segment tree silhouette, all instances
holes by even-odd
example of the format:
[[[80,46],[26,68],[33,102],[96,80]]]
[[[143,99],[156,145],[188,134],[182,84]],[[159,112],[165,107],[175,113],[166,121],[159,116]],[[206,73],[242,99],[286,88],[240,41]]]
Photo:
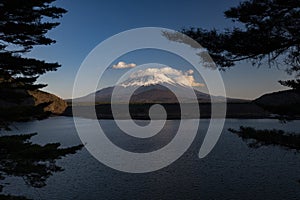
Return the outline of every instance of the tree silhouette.
[[[270,66],[284,64],[288,73],[293,74],[297,77],[300,75],[300,0],[249,0],[240,3],[239,5],[224,12],[226,18],[230,19],[238,24],[238,26],[223,31],[211,30],[206,30],[199,28],[182,29],[182,32],[198,42],[206,48],[217,65],[222,69],[234,66],[238,61],[249,60],[255,65],[260,65],[266,61]],[[290,84],[282,82],[285,85],[289,86]],[[179,40],[174,37],[170,39]],[[294,82],[299,84],[299,80]]]
[[[284,81],[280,81],[278,82],[284,86],[290,87],[290,88],[294,89],[294,90],[299,92],[300,90],[300,79],[296,79],[298,80],[290,80]]]
[[[26,184],[36,188],[40,188],[46,185],[46,180],[55,172],[63,171],[63,168],[56,164],[56,160],[61,158],[66,155],[75,153],[83,147],[83,145],[79,145],[67,148],[60,148],[60,143],[53,143],[47,144],[43,146],[37,144],[33,144],[27,140],[36,135],[36,133],[31,134],[22,135],[4,136],[0,136],[0,183],[8,176],[22,177]],[[0,199],[5,199],[14,198],[18,199],[22,197],[0,195]],[[4,185],[0,184],[0,192],[3,190]],[[25,200],[25,197],[21,198]]]
[[[29,120],[33,117],[41,119],[49,115],[42,109],[50,103],[43,103],[36,106],[29,104],[24,105],[23,100],[30,96],[27,90],[35,90],[47,86],[43,84],[35,84],[38,77],[46,72],[55,70],[61,66],[57,63],[51,63],[33,58],[27,58],[23,56],[31,51],[34,46],[41,45],[49,45],[56,42],[46,36],[47,32],[58,25],[58,22],[51,22],[51,20],[60,18],[67,10],[50,5],[56,0],[0,0],[0,99],[1,108],[0,113],[0,129],[7,126],[11,121]],[[46,185],[45,181],[55,172],[61,171],[64,169],[56,165],[56,160],[69,154],[73,154],[84,146],[80,145],[67,148],[59,148],[60,144],[58,143],[47,144],[43,146],[37,144],[33,144],[28,141],[34,134],[24,135],[0,136],[0,181],[5,179],[8,176],[15,176],[22,177],[29,186],[36,187],[42,187]],[[0,199],[25,199],[27,198],[0,194]],[[4,185],[0,184],[0,193]],[[5,106],[7,105],[18,105],[16,106]]]
[[[56,41],[45,36],[47,32],[60,24],[57,22],[50,22],[46,19],[56,19],[61,17],[66,11],[66,10],[49,5],[55,0],[25,0],[27,1],[19,0],[0,0],[0,61],[1,59],[0,68],[0,78],[2,87],[8,87],[30,89],[30,90],[43,87],[46,85],[34,84],[34,83],[40,75],[48,71],[56,70],[60,65],[57,63],[48,63],[44,61],[33,58],[26,58],[22,56],[31,50],[34,46],[41,45],[50,45]]]
[[[2,104],[2,110],[0,118],[0,125],[7,121],[22,120],[33,117],[41,118],[46,117],[42,107],[48,104],[37,106],[20,106],[24,100],[31,97],[27,91],[30,90],[34,90],[47,86],[44,84],[35,84],[36,81],[39,76],[49,71],[53,71],[61,66],[57,63],[51,63],[34,58],[29,58],[25,57],[25,54],[31,51],[34,46],[43,45],[49,45],[55,43],[55,40],[51,39],[46,36],[47,32],[57,26],[60,23],[52,21],[59,18],[67,11],[65,9],[56,7],[50,4],[56,0],[0,0],[0,91],[1,93],[0,102],[4,103],[4,107]],[[10,104],[19,105],[15,108],[11,107],[9,113],[5,110],[3,111]]]

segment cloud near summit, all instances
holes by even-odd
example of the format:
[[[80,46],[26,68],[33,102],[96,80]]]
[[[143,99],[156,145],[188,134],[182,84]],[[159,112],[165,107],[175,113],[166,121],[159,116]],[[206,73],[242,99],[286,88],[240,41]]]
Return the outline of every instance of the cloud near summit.
[[[116,64],[112,66],[112,68],[117,69],[121,69],[132,68],[136,67],[136,64],[134,63],[126,63],[122,61],[121,61]]]

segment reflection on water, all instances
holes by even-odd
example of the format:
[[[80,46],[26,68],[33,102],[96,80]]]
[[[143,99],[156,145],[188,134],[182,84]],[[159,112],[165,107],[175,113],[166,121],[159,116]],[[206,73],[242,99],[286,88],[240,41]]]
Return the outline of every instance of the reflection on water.
[[[209,120],[201,120],[197,137],[188,151],[178,160],[169,166],[158,171],[144,174],[128,174],[111,169],[100,163],[95,159],[84,149],[76,154],[59,160],[58,164],[64,167],[65,171],[55,174],[47,180],[47,186],[40,189],[28,188],[20,178],[11,177],[6,181],[15,183],[5,187],[3,192],[21,195],[35,199],[173,199],[297,199],[300,195],[300,159],[299,154],[292,150],[286,150],[279,147],[265,146],[258,149],[249,148],[242,140],[226,130],[230,128],[237,129],[241,126],[250,126],[260,129],[271,129],[276,128],[292,132],[299,132],[300,128],[299,121],[295,121],[286,124],[282,124],[275,120],[238,120],[228,119],[220,139],[211,153],[203,159],[198,159],[198,154]],[[78,144],[80,140],[75,130],[72,118],[64,117],[56,117],[45,120],[27,123],[17,124],[20,133],[38,132],[39,134],[33,137],[32,141],[41,144],[52,142],[59,142],[65,147]],[[101,125],[107,127],[109,138],[124,149],[140,152],[157,149],[172,140],[174,130],[178,127],[179,120],[168,121],[163,132],[149,141],[143,140],[136,141],[129,137],[122,135],[111,120],[102,120]],[[89,127],[90,120],[82,119],[80,126]]]
[[[163,147],[169,143],[174,137],[179,126],[178,121],[171,120],[167,120],[162,130],[155,135],[151,137],[147,138],[139,138],[128,135],[123,133],[114,121],[110,120],[108,124],[108,120],[99,121],[102,128],[106,135],[113,143],[119,147],[128,151],[141,153],[145,152],[149,152],[157,150]],[[140,126],[144,126],[149,124],[148,121],[141,120],[137,120],[137,124]]]

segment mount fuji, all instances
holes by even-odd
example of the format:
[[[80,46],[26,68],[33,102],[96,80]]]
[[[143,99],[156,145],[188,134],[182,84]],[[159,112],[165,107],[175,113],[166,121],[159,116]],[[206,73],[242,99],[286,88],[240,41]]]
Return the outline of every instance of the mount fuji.
[[[212,99],[215,102],[223,102],[226,100],[230,102],[241,102],[244,100],[237,99],[233,99],[220,96],[213,96],[199,91],[195,88],[204,86],[204,84],[196,82],[193,76],[193,71],[189,70],[185,72],[168,67],[162,68],[149,68],[142,70],[135,71],[117,85],[110,87],[104,88],[86,96],[74,99],[73,98],[73,103],[89,103],[94,102],[94,97],[96,103],[111,103],[112,94],[114,90],[117,91],[113,101],[115,103],[125,103],[127,98],[130,98],[130,103],[178,103],[178,96],[181,102],[188,103],[193,103],[197,102],[202,103],[210,103]],[[195,92],[196,99],[191,97],[191,91]]]

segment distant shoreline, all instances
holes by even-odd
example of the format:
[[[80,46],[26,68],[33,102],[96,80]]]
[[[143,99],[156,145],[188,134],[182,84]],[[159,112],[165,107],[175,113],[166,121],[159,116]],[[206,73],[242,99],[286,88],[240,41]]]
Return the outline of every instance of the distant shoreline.
[[[97,115],[97,119],[108,119],[106,120],[121,119],[149,120],[149,108],[156,103],[152,103],[130,104],[129,106],[130,114],[130,118],[122,114],[122,110],[129,105],[123,104],[117,104],[119,111],[118,116],[114,119],[111,109],[111,104],[106,103],[104,104],[99,104],[95,106],[96,113]],[[226,118],[239,119],[276,119],[276,116],[265,110],[254,103],[250,102],[244,103],[227,103],[227,107]],[[175,103],[163,103],[159,105],[161,105],[164,107],[167,113],[167,120],[186,119],[195,119],[199,118],[199,116],[194,115],[194,108],[193,104],[186,104],[191,110],[188,114],[182,117],[180,110],[180,105]],[[94,118],[94,117],[89,111],[92,105],[77,105],[77,117]],[[211,103],[199,103],[200,117],[201,118],[205,119],[207,118],[211,118]],[[62,116],[73,116],[72,110],[72,106],[69,105],[66,109]],[[224,116],[216,114],[215,118],[224,118]],[[157,115],[154,119],[164,119]],[[218,102],[215,106],[218,108]]]

